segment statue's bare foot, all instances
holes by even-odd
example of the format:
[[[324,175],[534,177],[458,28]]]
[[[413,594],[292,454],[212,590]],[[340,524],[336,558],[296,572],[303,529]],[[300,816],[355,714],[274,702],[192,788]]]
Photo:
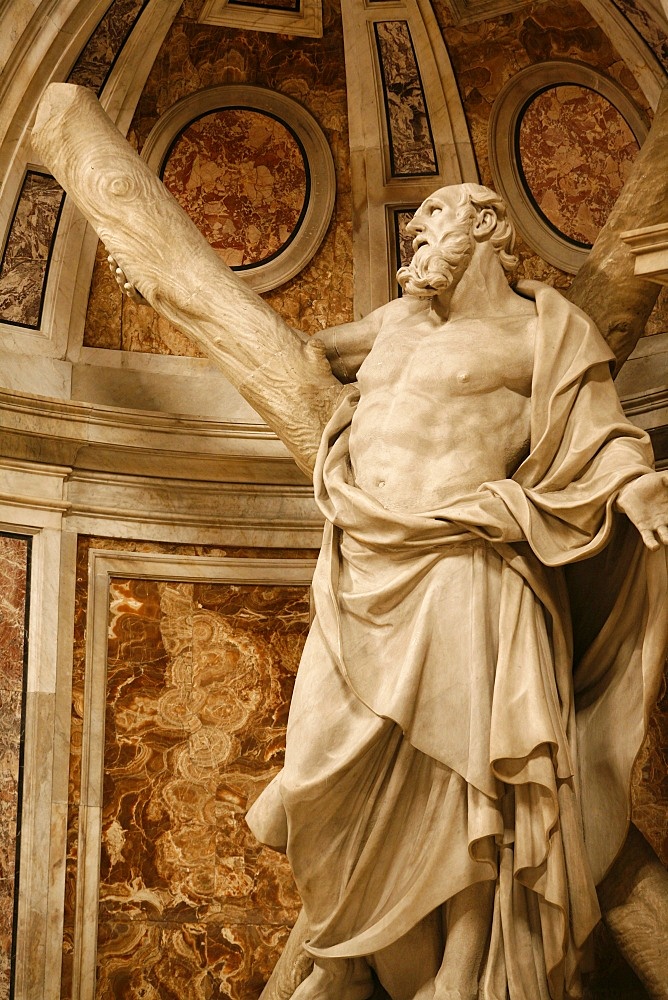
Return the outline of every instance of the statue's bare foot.
[[[374,987],[370,970],[364,959],[331,959],[329,960],[316,960],[314,970],[301,984],[292,996],[292,1000],[367,1000],[371,997]]]
[[[132,301],[136,304],[145,305],[149,304],[132,283],[127,280],[127,276],[111,254],[107,258],[110,269],[114,275],[116,281],[124,294]]]

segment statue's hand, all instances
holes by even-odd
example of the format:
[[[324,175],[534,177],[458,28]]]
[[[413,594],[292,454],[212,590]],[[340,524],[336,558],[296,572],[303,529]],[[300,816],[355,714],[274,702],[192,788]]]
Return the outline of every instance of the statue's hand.
[[[132,283],[128,281],[126,275],[113,256],[109,255],[107,259],[110,269],[114,275],[116,281],[124,294],[132,301],[140,305],[150,305]]]
[[[639,531],[645,545],[652,551],[658,550],[661,543],[668,546],[668,473],[651,472],[639,477],[622,488],[616,500],[616,507],[626,514]]]

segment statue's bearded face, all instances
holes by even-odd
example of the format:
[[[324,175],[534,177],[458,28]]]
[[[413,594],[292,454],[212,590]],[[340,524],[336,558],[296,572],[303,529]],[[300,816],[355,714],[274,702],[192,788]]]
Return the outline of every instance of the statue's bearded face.
[[[446,290],[452,283],[456,275],[463,273],[474,251],[475,243],[472,234],[472,214],[470,209],[462,211],[461,204],[454,205],[444,198],[432,197],[425,201],[406,228],[407,233],[414,236],[413,243],[414,255],[409,265],[398,269],[397,280],[406,294],[422,297],[432,297]]]

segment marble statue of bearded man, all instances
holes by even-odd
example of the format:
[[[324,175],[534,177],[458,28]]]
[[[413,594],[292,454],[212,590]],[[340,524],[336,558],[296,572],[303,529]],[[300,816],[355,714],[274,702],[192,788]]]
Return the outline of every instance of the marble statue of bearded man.
[[[325,429],[315,469],[315,496],[327,523],[314,583],[317,614],[307,641],[291,706],[285,767],[249,811],[248,822],[261,841],[287,852],[305,905],[314,970],[295,992],[293,1000],[366,1000],[378,979],[392,1000],[558,1000],[579,997],[581,958],[600,915],[595,887],[613,862],[627,831],[630,768],[642,740],[648,706],[656,691],[666,639],[664,619],[656,613],[666,582],[668,495],[665,478],[653,472],[648,437],[624,418],[610,375],[611,352],[588,317],[545,284],[524,281],[511,290],[504,272],[513,267],[513,230],[502,201],[488,188],[467,184],[441,189],[423,203],[409,227],[416,256],[398,275],[404,295],[359,321],[320,334],[334,374],[351,387]]]

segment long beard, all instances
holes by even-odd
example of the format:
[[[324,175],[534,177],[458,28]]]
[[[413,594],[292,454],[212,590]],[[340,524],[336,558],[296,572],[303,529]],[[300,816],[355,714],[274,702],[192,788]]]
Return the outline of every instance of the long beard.
[[[397,280],[405,294],[426,298],[435,296],[445,290],[452,284],[456,270],[463,263],[468,263],[473,253],[475,244],[468,225],[445,236],[437,245],[425,244],[419,247],[408,266],[401,267],[397,273]]]

